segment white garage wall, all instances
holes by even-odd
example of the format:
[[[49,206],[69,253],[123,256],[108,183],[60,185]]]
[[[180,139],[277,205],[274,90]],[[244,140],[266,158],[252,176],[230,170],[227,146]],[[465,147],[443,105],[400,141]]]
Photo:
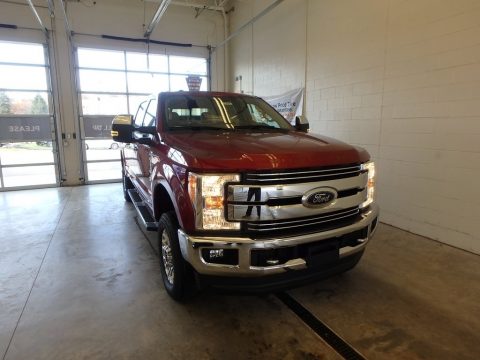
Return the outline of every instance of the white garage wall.
[[[480,234],[477,209],[480,204],[478,181],[480,177],[480,2],[473,0],[314,0],[306,1],[287,0],[232,42],[232,74],[250,71],[254,79],[248,83],[250,92],[262,95],[298,87],[306,58],[306,110],[314,131],[366,147],[378,163],[379,171],[378,191],[382,214],[382,221],[473,252],[480,253]],[[263,9],[271,1],[234,1],[235,10],[232,14],[232,29]],[[279,40],[290,36],[293,30],[299,38],[289,49]],[[250,56],[235,56],[241,49],[250,49]],[[306,26],[305,38],[301,38],[301,28]],[[294,57],[299,61],[283,61]],[[300,52],[306,40],[302,58]]]
[[[231,44],[231,62],[234,67],[231,71],[233,90],[238,91],[243,90],[246,94],[255,91],[256,95],[265,96],[277,94],[296,88],[305,87],[305,81],[306,25],[305,21],[306,11],[306,0],[287,0],[257,22],[233,39]],[[239,1],[232,4],[236,9],[232,12],[230,28],[232,32],[268,6],[273,1],[269,0],[259,0],[255,1]],[[239,80],[235,80],[238,76],[242,76],[241,85]]]
[[[134,38],[142,38],[144,33],[144,25],[149,23],[158,6],[158,2],[138,0],[97,0],[95,6],[93,1],[67,1],[67,15],[74,34],[72,43],[76,46],[128,50],[147,51],[146,44],[102,39],[91,35],[110,35]],[[159,24],[151,35],[151,39],[171,42],[190,43],[198,46],[187,48],[157,45],[152,44],[149,50],[153,53],[208,57],[208,51],[205,46],[218,44],[224,37],[224,27],[222,15],[218,12],[204,11],[196,18],[193,8],[170,5]],[[56,111],[59,131],[68,134],[79,133],[76,94],[73,73],[73,56],[66,32],[59,0],[54,0],[55,8],[55,18],[50,19],[45,0],[33,0],[44,23],[51,32],[51,56],[53,83],[56,96]],[[79,140],[66,139],[59,150],[64,172],[62,176],[65,180],[64,185],[81,184],[82,169]],[[16,25],[23,28],[40,29],[26,1],[12,1],[10,2],[0,2],[0,23]],[[0,28],[0,40],[36,42],[45,42],[45,38],[40,31],[21,29],[16,30]],[[222,50],[214,53],[212,57],[211,74],[211,85],[214,90],[224,90],[224,55]]]

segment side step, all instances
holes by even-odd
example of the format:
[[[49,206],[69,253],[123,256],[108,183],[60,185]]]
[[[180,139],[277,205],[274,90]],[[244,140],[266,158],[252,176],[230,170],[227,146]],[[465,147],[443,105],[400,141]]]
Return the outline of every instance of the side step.
[[[149,231],[158,231],[158,224],[152,216],[147,206],[138,193],[136,189],[129,189],[128,192],[129,195],[145,228]]]

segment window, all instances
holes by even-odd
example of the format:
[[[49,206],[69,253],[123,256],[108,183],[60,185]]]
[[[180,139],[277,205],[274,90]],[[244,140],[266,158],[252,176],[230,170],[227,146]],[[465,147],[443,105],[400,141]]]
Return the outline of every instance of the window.
[[[147,109],[143,123],[143,127],[148,127],[155,126],[156,119],[157,101],[156,99],[152,99],[149,104]]]
[[[136,114],[135,119],[135,126],[139,127],[142,126],[146,111],[148,105],[148,101],[144,101],[146,102],[141,103]]]

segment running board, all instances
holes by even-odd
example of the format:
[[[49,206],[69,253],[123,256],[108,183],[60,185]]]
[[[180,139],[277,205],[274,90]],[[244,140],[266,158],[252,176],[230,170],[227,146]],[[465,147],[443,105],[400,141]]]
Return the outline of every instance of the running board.
[[[128,189],[128,193],[137,212],[143,224],[147,231],[158,231],[158,224],[152,216],[147,206],[138,193],[136,189]]]

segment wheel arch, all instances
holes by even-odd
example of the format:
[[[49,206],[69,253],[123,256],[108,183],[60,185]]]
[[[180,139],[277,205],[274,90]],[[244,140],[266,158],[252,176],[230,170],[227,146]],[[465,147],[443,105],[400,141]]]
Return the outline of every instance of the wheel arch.
[[[159,183],[155,185],[153,192],[153,207],[155,220],[158,222],[162,214],[167,212],[172,211],[176,213],[178,220],[178,214],[173,201],[170,194],[167,190],[163,184]]]

